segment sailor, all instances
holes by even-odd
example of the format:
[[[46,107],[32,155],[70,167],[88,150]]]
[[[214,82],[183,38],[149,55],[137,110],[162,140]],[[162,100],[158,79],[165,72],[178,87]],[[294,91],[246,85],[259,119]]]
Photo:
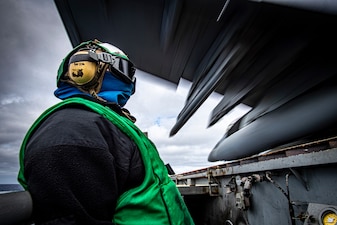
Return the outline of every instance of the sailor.
[[[57,89],[53,94],[62,101],[46,110],[35,122],[28,131],[22,143],[20,154],[20,168],[18,179],[22,186],[31,193],[33,204],[33,221],[36,225],[43,224],[48,225],[71,224],[92,225],[131,224],[144,225],[154,224],[163,225],[168,224],[177,225],[194,224],[184,202],[174,182],[169,178],[167,170],[156,149],[155,145],[137,127],[134,123],[136,119],[124,107],[131,95],[135,93],[136,80],[135,75],[135,67],[126,54],[121,50],[110,44],[95,40],[81,43],[70,52],[63,60],[59,68],[57,78]]]

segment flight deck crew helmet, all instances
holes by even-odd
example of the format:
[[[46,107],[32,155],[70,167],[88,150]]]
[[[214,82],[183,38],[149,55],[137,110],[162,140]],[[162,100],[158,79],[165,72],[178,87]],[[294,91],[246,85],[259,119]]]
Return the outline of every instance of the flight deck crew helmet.
[[[105,72],[109,71],[119,79],[127,83],[132,83],[135,88],[135,67],[124,52],[118,48],[108,43],[105,43],[95,40],[91,41],[83,42],[72,50],[63,60],[58,70],[57,79],[57,86],[59,87],[61,82],[66,82],[75,86],[79,89],[92,95],[97,97],[97,94],[100,90]],[[133,94],[135,90],[131,93]]]

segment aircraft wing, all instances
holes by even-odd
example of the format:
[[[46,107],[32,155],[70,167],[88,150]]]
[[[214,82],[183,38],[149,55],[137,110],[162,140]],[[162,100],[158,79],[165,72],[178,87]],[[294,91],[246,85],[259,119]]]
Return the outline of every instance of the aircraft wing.
[[[337,2],[332,0],[319,1],[315,0],[160,0],[125,0],[121,1],[73,0],[54,0],[73,47],[81,42],[95,38],[113,44],[127,52],[136,67],[155,76],[176,84],[183,78],[193,82],[184,106],[179,115],[170,135],[175,135],[213,91],[222,94],[223,98],[211,112],[210,126],[214,124],[240,103],[250,105],[253,109],[232,126],[211,152],[209,157],[209,161],[231,160],[247,156],[285,144],[289,142],[314,135],[315,137],[334,134],[337,121],[337,102],[335,97],[337,69],[336,53],[337,47]]]

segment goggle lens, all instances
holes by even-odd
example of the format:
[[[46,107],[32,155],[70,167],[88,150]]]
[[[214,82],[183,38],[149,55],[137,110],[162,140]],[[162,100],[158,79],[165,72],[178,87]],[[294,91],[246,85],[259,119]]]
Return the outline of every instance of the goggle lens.
[[[89,56],[96,61],[104,62],[109,64],[112,71],[117,73],[116,75],[120,77],[122,79],[128,82],[134,83],[135,79],[135,69],[133,64],[129,61],[118,56],[115,56],[111,54],[103,52],[99,53],[96,53],[92,51],[89,51]]]

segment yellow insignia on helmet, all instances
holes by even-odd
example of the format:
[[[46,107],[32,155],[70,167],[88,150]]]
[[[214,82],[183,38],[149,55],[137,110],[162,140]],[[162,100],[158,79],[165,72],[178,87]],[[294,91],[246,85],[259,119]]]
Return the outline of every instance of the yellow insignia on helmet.
[[[84,85],[90,82],[95,76],[97,69],[97,63],[95,62],[85,60],[85,56],[89,58],[88,53],[87,51],[79,51],[74,54],[75,57],[79,58],[80,56],[84,56],[83,61],[79,61],[75,60],[74,62],[70,62],[69,66],[68,67],[68,75],[70,79],[78,85]]]

